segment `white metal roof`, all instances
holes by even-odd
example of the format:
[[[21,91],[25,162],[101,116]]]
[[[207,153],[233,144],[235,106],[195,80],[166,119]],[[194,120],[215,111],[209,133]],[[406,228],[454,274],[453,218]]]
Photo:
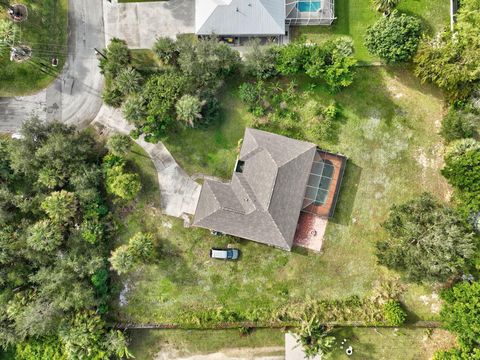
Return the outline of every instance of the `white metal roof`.
[[[221,35],[281,35],[285,33],[285,21],[286,15],[285,4],[285,0],[196,0],[195,11],[195,26],[196,34],[201,35],[208,35],[212,34]]]

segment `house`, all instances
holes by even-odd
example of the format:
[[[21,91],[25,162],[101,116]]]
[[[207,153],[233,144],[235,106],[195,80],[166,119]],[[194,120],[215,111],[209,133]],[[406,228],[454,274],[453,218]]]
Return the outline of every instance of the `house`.
[[[242,40],[254,37],[276,38],[280,43],[288,39],[290,25],[330,25],[335,18],[334,13],[334,0],[205,0],[196,0],[195,11],[195,33],[200,36],[215,35],[228,38],[240,44]]]
[[[247,128],[244,137],[240,153],[230,183],[225,183],[206,179],[202,187],[194,218],[194,225],[291,251],[301,211],[327,218],[333,215],[346,161],[345,157],[322,151],[312,143],[297,140],[263,131]]]

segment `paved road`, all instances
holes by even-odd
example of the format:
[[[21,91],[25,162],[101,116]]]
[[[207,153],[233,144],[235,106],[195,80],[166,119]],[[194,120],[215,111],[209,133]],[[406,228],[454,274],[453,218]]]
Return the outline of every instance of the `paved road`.
[[[102,104],[101,95],[103,80],[98,68],[98,62],[94,54],[93,47],[103,48],[105,44],[105,38],[103,30],[103,12],[98,0],[69,0],[69,53],[67,61],[60,77],[53,82],[48,88],[34,95],[10,98],[0,98],[0,132],[14,132],[18,130],[25,119],[35,115],[42,119],[51,120],[58,120],[65,123],[83,126],[89,123],[94,119]]]

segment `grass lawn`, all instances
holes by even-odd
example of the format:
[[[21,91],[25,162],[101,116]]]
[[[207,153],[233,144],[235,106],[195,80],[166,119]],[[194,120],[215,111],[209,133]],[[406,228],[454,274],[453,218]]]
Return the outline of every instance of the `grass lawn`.
[[[168,359],[173,359],[177,356],[183,356],[205,354],[222,351],[224,351],[231,356],[235,352],[237,356],[244,355],[247,350],[250,355],[262,356],[279,355],[284,355],[284,334],[279,330],[265,329],[255,331],[247,336],[241,335],[238,330],[196,331],[172,330],[133,330],[129,331],[129,336],[131,341],[129,348],[137,360],[150,360],[154,358],[154,355],[160,352]]]
[[[129,348],[137,360],[152,360],[156,354],[161,352],[164,357],[170,359],[221,352],[227,356],[249,357],[258,356],[284,356],[284,334],[282,330],[267,329],[255,331],[247,336],[241,335],[238,330],[197,331],[169,330],[132,330],[128,332],[131,342]],[[455,344],[454,336],[443,330],[412,329],[408,328],[397,329],[379,328],[340,328],[331,333],[337,338],[330,359],[335,360],[351,359],[374,360],[425,360],[430,359],[436,350],[452,348]],[[345,350],[348,346],[352,346],[355,351],[350,357],[345,354]],[[342,345],[345,338],[346,342]]]
[[[15,44],[25,44],[32,48],[32,58],[22,63],[15,63],[10,61],[10,48],[4,44],[0,44],[0,96],[15,96],[33,93],[45,87],[60,73],[67,54],[67,22],[68,0],[24,0],[20,2],[28,7],[28,17],[26,21],[15,25],[16,29]],[[56,69],[51,66],[51,60],[55,55],[59,60],[59,65]],[[8,18],[5,8],[0,8],[0,18]],[[48,73],[43,72],[42,69]]]
[[[304,26],[293,28],[293,34],[295,38],[302,36],[313,41],[321,42],[333,37],[343,36],[351,38],[354,41],[356,56],[362,62],[371,62],[377,60],[369,54],[364,44],[364,38],[367,27],[373,24],[381,15],[374,10],[371,4],[371,0],[335,0],[337,21],[331,26]],[[400,2],[398,9],[403,12],[420,17],[423,21],[425,27],[428,33],[433,33],[441,29],[449,23],[449,0],[439,0],[435,1],[427,0],[405,0]]]
[[[336,330],[334,334],[337,339],[331,360],[355,359],[384,360],[424,360],[431,359],[435,351],[450,348],[455,345],[455,338],[449,333],[443,330],[411,329],[405,328],[397,329],[377,328],[379,329],[367,328],[344,328]],[[348,346],[352,346],[354,351],[352,356],[347,356],[344,351]],[[341,342],[345,339],[347,340],[342,350]]]
[[[324,240],[323,255],[296,249],[290,253],[248,241],[211,236],[207,230],[193,228],[185,229],[181,220],[160,215],[155,207],[158,197],[155,172],[152,163],[135,147],[132,157],[138,164],[145,186],[137,205],[130,212],[118,211],[120,231],[119,245],[139,230],[149,231],[156,234],[159,251],[157,262],[118,279],[116,289],[117,295],[121,290],[128,303],[120,307],[116,300],[112,305],[117,319],[142,323],[159,322],[176,322],[184,312],[201,313],[205,307],[232,310],[245,313],[256,311],[274,311],[285,304],[308,299],[340,299],[353,295],[368,296],[376,284],[397,276],[376,264],[373,243],[386,235],[379,224],[386,218],[390,204],[403,202],[424,191],[430,191],[441,199],[450,191],[438,171],[442,166],[442,143],[437,133],[444,103],[439,92],[428,86],[421,86],[408,69],[397,67],[360,68],[354,85],[336,95],[330,95],[322,86],[314,86],[306,79],[298,78],[299,90],[298,111],[300,115],[299,126],[303,128],[310,120],[304,112],[311,100],[326,104],[334,99],[342,109],[343,116],[337,125],[337,137],[329,141],[314,140],[321,147],[346,154],[349,159],[335,218],[330,221]],[[223,120],[217,124],[172,135],[166,142],[167,147],[183,167],[191,174],[198,172],[229,178],[233,166],[238,142],[252,118],[237,97],[237,84],[233,83],[223,91]],[[422,286],[405,285],[404,301],[410,312],[410,320],[435,318],[439,303],[430,289]],[[243,256],[239,262],[220,262],[209,259],[208,251],[211,246],[224,246],[232,242],[241,249]]]

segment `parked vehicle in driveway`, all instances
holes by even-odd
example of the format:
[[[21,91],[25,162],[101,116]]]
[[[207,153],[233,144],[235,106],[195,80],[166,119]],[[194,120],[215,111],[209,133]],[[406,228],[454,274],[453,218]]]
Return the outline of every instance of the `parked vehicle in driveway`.
[[[230,260],[234,260],[238,259],[240,252],[238,249],[231,248],[227,249],[217,248],[212,248],[210,251],[210,257],[215,259]]]

